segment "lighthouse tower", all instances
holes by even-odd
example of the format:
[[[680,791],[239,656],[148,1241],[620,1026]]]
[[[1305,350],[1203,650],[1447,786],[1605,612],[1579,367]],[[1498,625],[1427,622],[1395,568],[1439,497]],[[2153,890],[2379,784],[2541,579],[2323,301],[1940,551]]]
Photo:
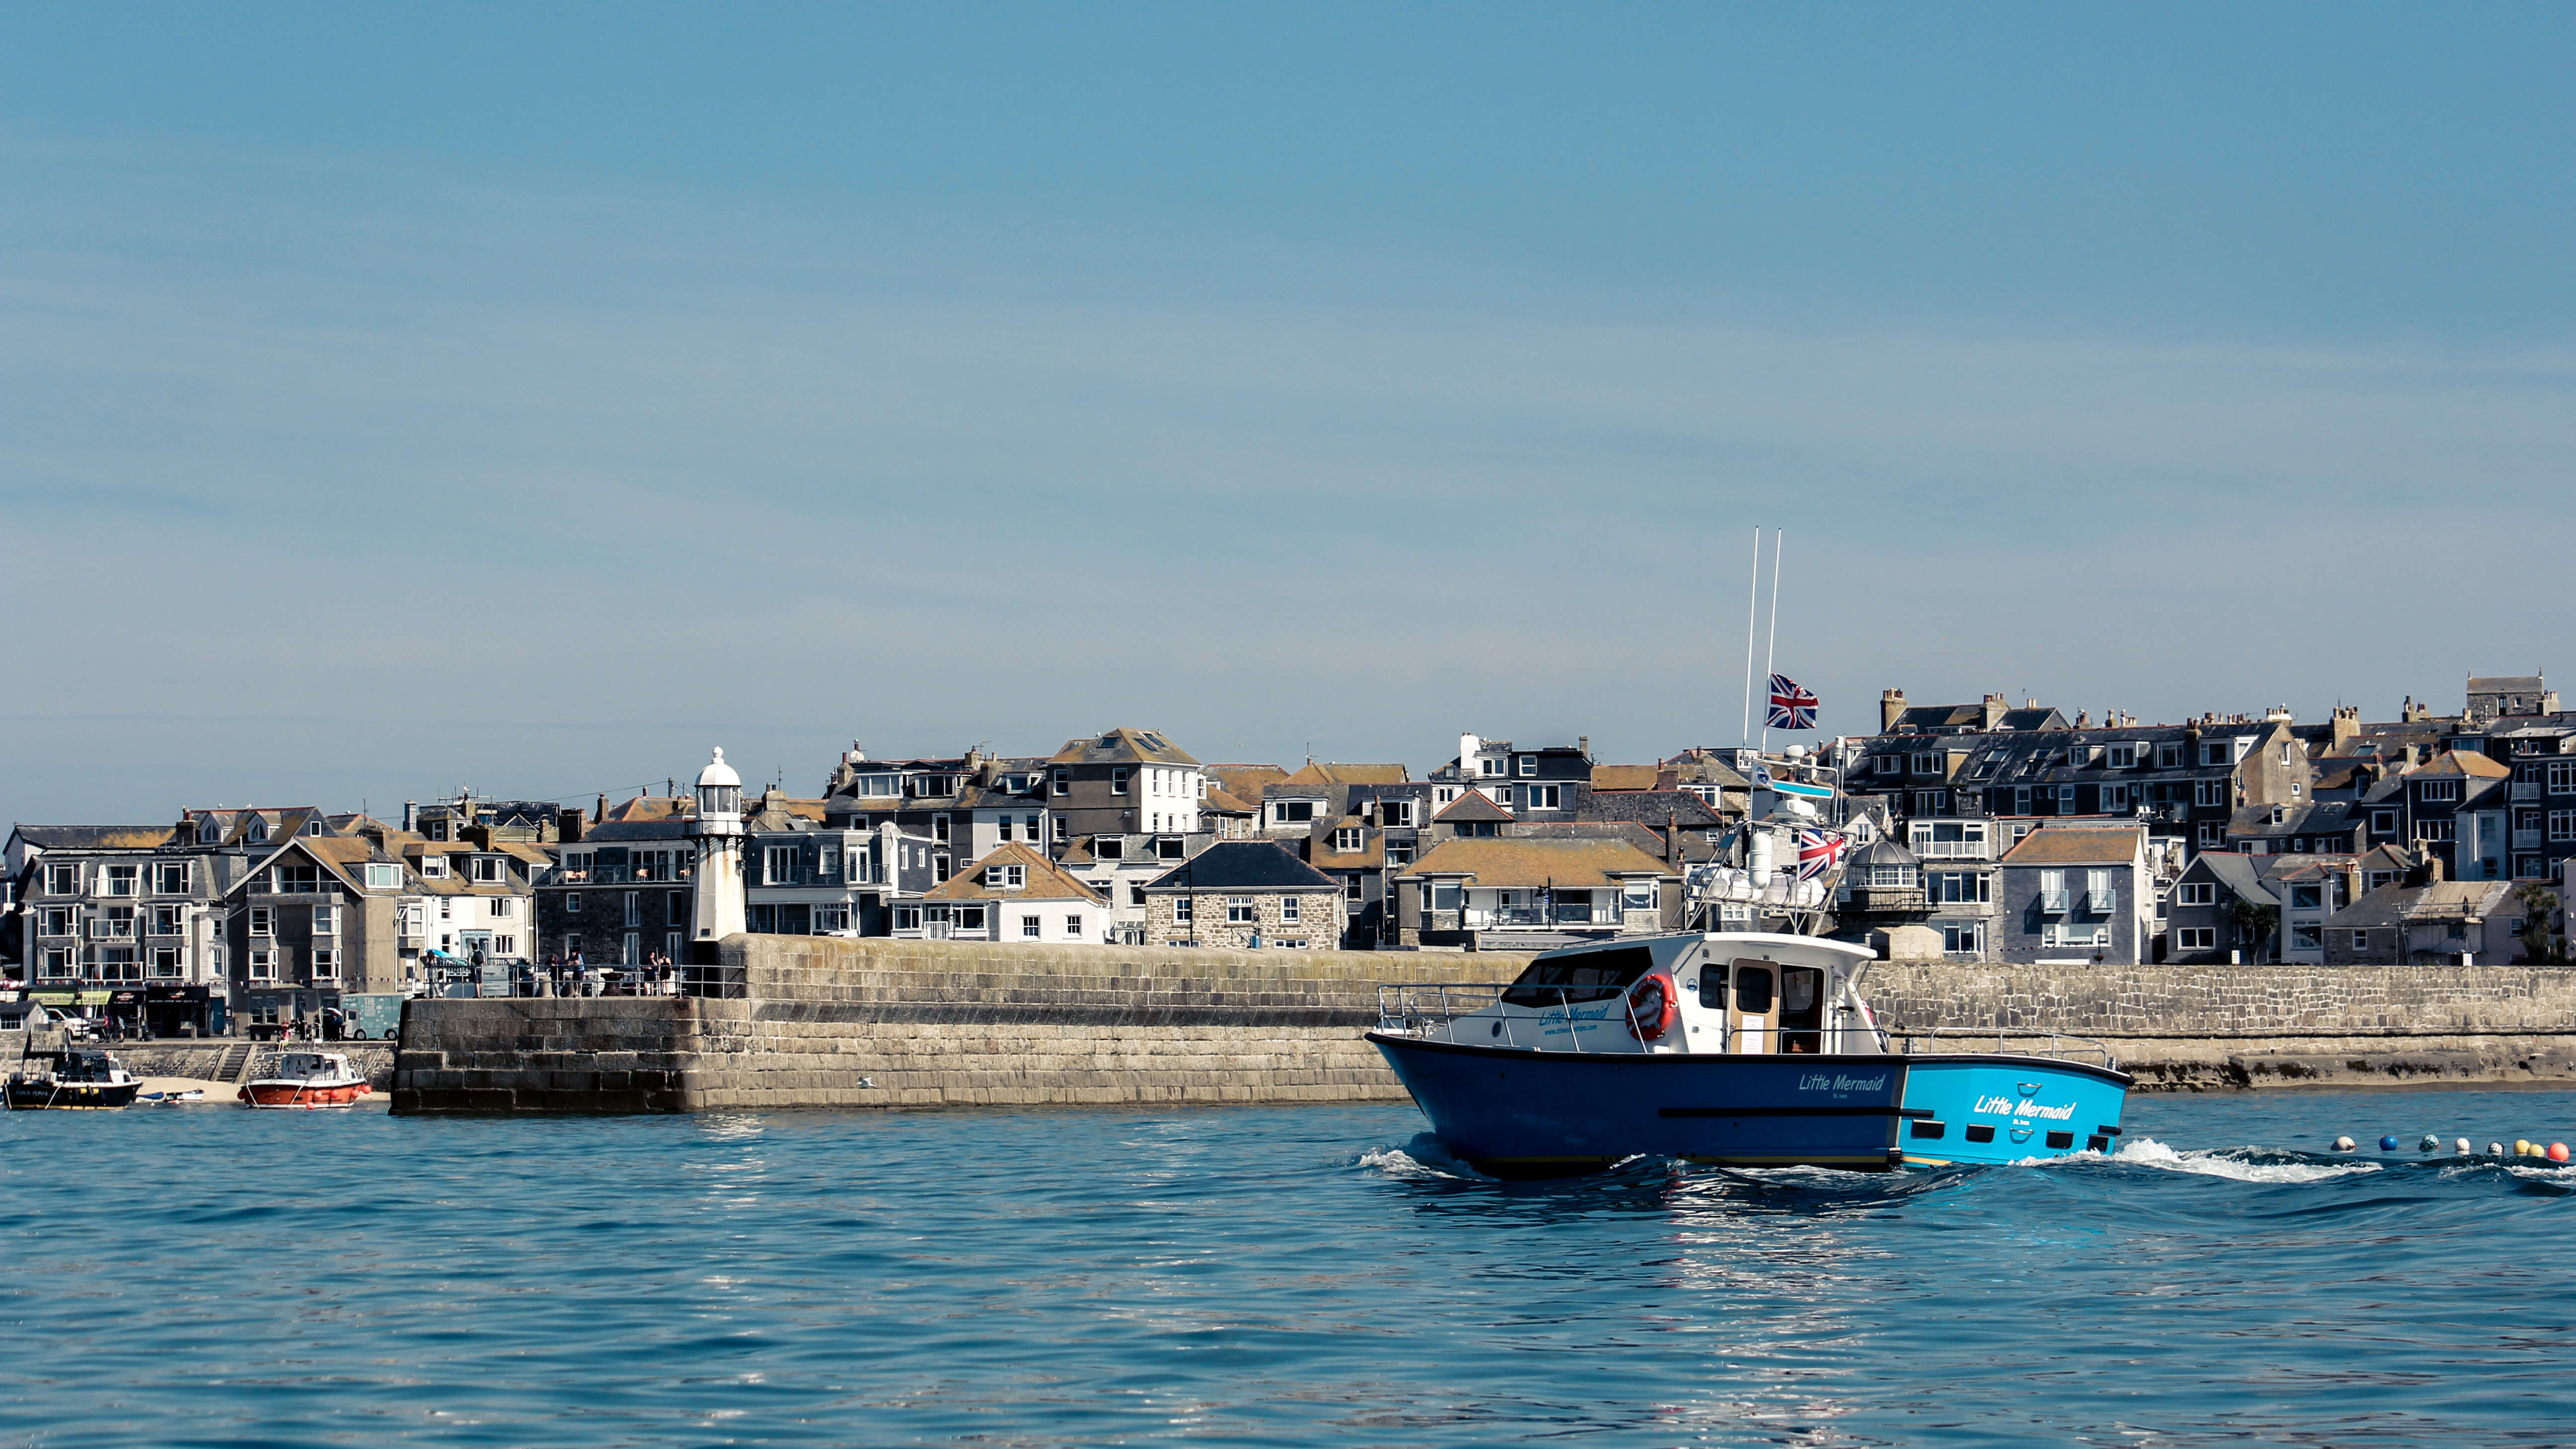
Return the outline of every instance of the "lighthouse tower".
[[[745,829],[741,814],[741,784],[739,775],[725,763],[720,746],[696,780],[697,812],[688,834],[696,844],[694,876],[694,909],[695,935],[691,952],[692,964],[718,964],[717,941],[747,929],[742,854]]]

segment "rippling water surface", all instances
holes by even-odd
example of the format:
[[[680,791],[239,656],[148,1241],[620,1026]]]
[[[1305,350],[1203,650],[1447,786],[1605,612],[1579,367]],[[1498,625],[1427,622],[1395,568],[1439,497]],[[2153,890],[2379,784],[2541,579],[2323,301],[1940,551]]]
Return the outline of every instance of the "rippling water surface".
[[[2576,1139],[2576,1093],[2499,1092],[2134,1099],[2123,1153],[2041,1167],[1894,1173],[1742,1172],[1641,1161],[1605,1176],[1542,1185],[1489,1183],[1443,1165],[1410,1107],[455,1121],[201,1108],[0,1117],[0,1229],[9,1247],[0,1445],[1104,1444],[1465,1445],[1529,1440],[1634,1443],[2570,1443],[2576,1169],[2420,1159],[2417,1136]],[[2336,1133],[2404,1136],[2403,1154],[2332,1155]]]

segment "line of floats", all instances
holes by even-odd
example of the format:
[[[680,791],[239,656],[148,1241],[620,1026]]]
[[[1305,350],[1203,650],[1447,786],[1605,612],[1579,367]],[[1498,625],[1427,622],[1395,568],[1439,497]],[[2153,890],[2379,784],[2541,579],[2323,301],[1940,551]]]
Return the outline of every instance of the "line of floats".
[[[2570,1162],[2570,1148],[2566,1143],[2553,1141],[2544,1145],[2534,1140],[2518,1139],[2511,1145],[2510,1153],[2501,1141],[2489,1141],[2483,1154],[2475,1152],[2470,1138],[2455,1138],[2450,1148],[2451,1155],[2462,1157],[2473,1156],[2535,1158],[2562,1164]],[[2437,1134],[2425,1134],[2418,1144],[2418,1151],[2427,1155],[2443,1152],[2444,1144]],[[2383,1153],[2392,1153],[2402,1150],[2401,1139],[2392,1133],[2379,1138],[2378,1148]],[[2349,1153],[2359,1150],[2355,1139],[2347,1135],[2336,1138],[2332,1146],[2337,1153]]]
[[[8,1110],[123,1110],[141,1101],[154,1105],[190,1105],[205,1101],[203,1089],[147,1093],[111,1052],[98,1048],[74,1047],[56,1051],[27,1053],[8,1078],[1,1098]],[[345,1054],[320,1052],[275,1052],[237,1092],[237,1100],[252,1109],[303,1110],[348,1108],[372,1092],[366,1076],[354,1069]]]

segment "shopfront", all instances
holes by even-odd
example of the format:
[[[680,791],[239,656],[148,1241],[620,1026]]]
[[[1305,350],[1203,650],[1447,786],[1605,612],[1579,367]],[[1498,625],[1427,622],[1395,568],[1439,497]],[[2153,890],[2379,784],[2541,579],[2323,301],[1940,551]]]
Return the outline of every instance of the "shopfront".
[[[220,1029],[214,1015],[210,988],[202,985],[155,985],[144,988],[144,1017],[149,1033],[155,1037],[201,1037],[215,1034]]]

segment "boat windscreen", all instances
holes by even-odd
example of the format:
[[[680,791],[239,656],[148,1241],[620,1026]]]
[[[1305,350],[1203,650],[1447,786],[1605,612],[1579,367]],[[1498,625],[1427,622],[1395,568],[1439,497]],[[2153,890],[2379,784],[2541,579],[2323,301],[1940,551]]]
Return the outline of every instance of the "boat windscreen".
[[[1653,967],[1652,951],[1639,947],[1582,953],[1532,962],[1499,998],[1506,1004],[1535,1008],[1610,999],[1619,995]]]

